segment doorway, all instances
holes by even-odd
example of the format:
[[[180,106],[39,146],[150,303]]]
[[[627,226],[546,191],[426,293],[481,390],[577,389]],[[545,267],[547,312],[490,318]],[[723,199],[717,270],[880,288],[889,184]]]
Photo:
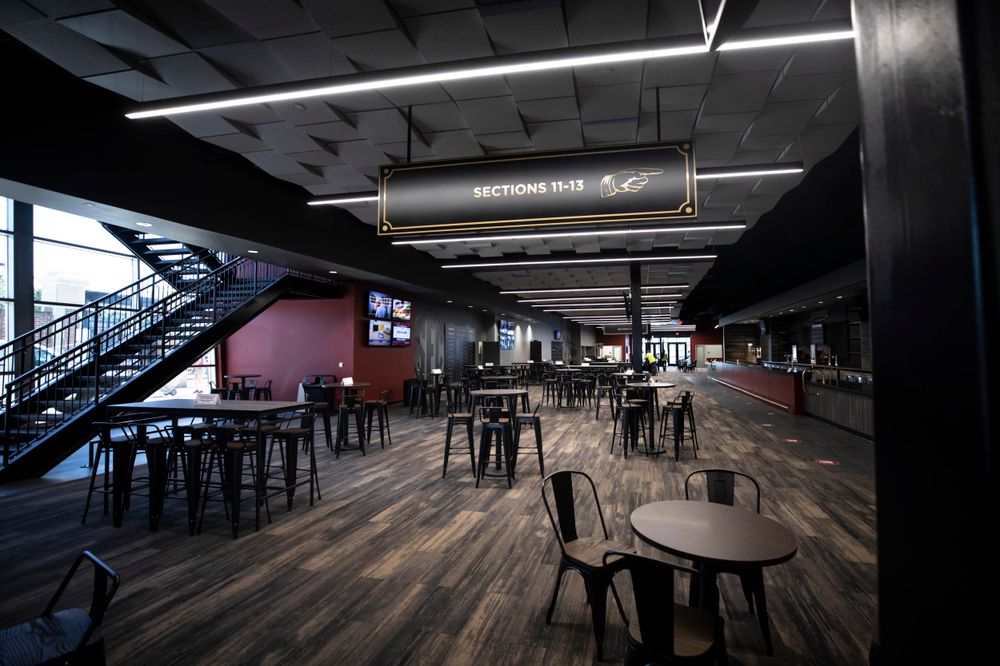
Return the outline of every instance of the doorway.
[[[688,342],[666,342],[667,352],[668,366],[677,366],[679,361],[686,360],[689,358],[688,346]]]

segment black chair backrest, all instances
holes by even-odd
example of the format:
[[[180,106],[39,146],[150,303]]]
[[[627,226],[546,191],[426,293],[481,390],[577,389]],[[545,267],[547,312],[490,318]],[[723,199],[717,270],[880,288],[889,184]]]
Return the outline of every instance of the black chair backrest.
[[[637,635],[643,647],[643,663],[658,663],[662,660],[672,660],[674,653],[674,595],[675,591],[674,573],[678,571],[700,576],[698,571],[634,554],[617,551],[607,551],[603,557],[604,568],[611,572],[611,587],[626,626],[631,627],[630,619],[624,613],[614,579],[620,572],[628,571],[633,595],[638,631],[631,631],[632,635]]]
[[[737,476],[743,477],[752,482],[756,492],[756,512],[760,514],[760,485],[753,477],[739,471],[723,469],[706,469],[693,471],[685,480],[685,499],[690,499],[689,485],[693,476],[700,475],[705,475],[708,498],[709,502],[724,504],[731,506],[735,506],[735,485]]]
[[[302,386],[305,397],[306,400],[312,402],[326,402],[326,396],[322,384],[304,384]]]
[[[582,472],[573,470],[560,470],[549,475],[543,480],[541,492],[546,509],[562,550],[565,543],[573,541],[578,538],[574,484],[574,477],[585,479],[590,490],[602,527],[604,538],[608,539],[608,532],[594,482],[588,475]],[[551,495],[556,511],[554,516],[548,495]]]
[[[90,551],[84,551],[77,558],[54,595],[44,610],[43,616],[51,615],[55,609],[56,605],[73,577],[85,559],[92,561],[94,571],[93,586],[90,608],[88,612],[91,619],[91,624],[81,637],[77,650],[86,646],[95,629],[101,624],[105,613],[120,583],[120,578],[117,573],[110,568]]]

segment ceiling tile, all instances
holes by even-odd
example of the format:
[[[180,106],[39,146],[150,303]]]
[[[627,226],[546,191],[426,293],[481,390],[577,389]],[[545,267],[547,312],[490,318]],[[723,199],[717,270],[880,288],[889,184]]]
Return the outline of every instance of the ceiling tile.
[[[197,114],[180,114],[167,117],[171,122],[196,137],[224,135],[239,129],[220,115],[213,113],[199,113]]]
[[[343,164],[343,161],[335,154],[331,151],[326,149],[318,149],[304,152],[290,153],[286,156],[302,164],[319,167],[337,165]]]
[[[505,78],[513,96],[518,102],[556,97],[573,97],[576,92],[572,71],[568,70],[557,70],[553,71],[510,75]]]
[[[643,86],[649,88],[658,87],[706,84],[711,80],[715,66],[717,54],[701,54],[653,59],[646,62],[643,79]]]
[[[269,150],[269,146],[258,138],[249,134],[240,132],[225,135],[202,137],[206,142],[239,153],[245,153]]]
[[[228,77],[198,53],[191,52],[154,59],[148,63],[157,73],[162,80],[168,84],[176,96],[216,92],[231,90],[236,87]]]
[[[114,4],[109,0],[31,0],[31,4],[50,18],[59,18],[87,13],[100,11],[111,8]]]
[[[398,109],[385,109],[381,110],[369,111],[348,114],[349,119],[367,139],[373,143],[384,143],[405,141],[407,137],[407,125],[405,117]]]
[[[176,54],[190,50],[184,45],[125,11],[114,10],[70,17],[60,21],[61,24],[97,42],[126,52],[138,58],[148,58]]]
[[[417,47],[427,62],[439,62],[490,56],[495,55],[478,10],[473,9],[427,15],[408,19],[406,26]]]
[[[378,148],[388,156],[401,163],[405,162],[407,157],[407,144],[404,140],[399,142],[385,143],[378,144]],[[427,146],[415,140],[410,143],[410,158],[412,162],[423,161],[429,159],[436,159],[438,156]]]
[[[441,103],[413,106],[412,115],[414,125],[423,132],[434,132],[461,129],[467,129],[467,122],[454,102],[449,101]]]
[[[757,116],[757,112],[748,112],[746,113],[740,113],[709,115],[704,115],[699,116],[696,127],[696,131],[700,134],[708,133],[731,132],[743,132],[748,128],[750,124]]]
[[[244,0],[204,0],[216,10],[244,29],[255,38],[260,40],[314,32],[319,30],[319,26],[299,4],[293,0],[270,0],[251,2]]]
[[[299,129],[314,137],[319,140],[326,142],[337,142],[348,141],[363,138],[359,131],[346,122],[330,122],[310,125],[305,125],[299,126]]]
[[[660,114],[660,140],[672,140],[687,139],[693,136],[693,128],[697,114],[696,110],[665,112]],[[656,113],[652,114],[643,114],[640,125],[639,141],[657,141],[657,134]]]
[[[512,97],[508,96],[474,100],[466,100],[457,102],[458,106],[473,132],[478,135],[509,131],[516,131],[523,130],[523,126]]]
[[[0,28],[3,28],[21,23],[38,21],[46,19],[45,15],[40,12],[29,5],[22,0],[11,0],[8,2],[0,3]],[[109,8],[111,8],[110,2],[107,2]]]
[[[795,135],[787,134],[778,134],[774,135],[746,135],[739,146],[739,151],[772,150],[780,150],[796,139]]]
[[[344,94],[339,94],[325,98],[328,104],[337,109],[346,113],[391,108],[395,106],[390,102],[378,91],[371,90]]]
[[[795,52],[795,47],[773,47],[768,48],[725,51],[720,53],[715,68],[715,75],[728,74],[734,74],[759,71],[771,71],[776,73],[781,70],[792,57]]]
[[[441,132],[428,133],[424,136],[429,142],[434,152],[441,157],[446,159],[485,154],[484,151],[470,130],[465,129]]]
[[[559,1],[551,2],[519,3],[499,3],[495,5],[480,5],[479,10],[486,29],[497,53],[518,53],[539,50],[564,48],[569,45],[561,5]]]
[[[584,138],[587,145],[606,143],[631,142],[635,140],[637,129],[637,123],[636,118],[599,122],[587,122],[583,123]]]
[[[176,96],[176,92],[169,86],[151,77],[134,70],[123,71],[84,77],[84,80],[134,100],[146,102],[169,98]]]
[[[580,109],[581,118],[586,122],[592,122],[619,119],[631,117],[635,118],[639,104],[639,86],[635,84],[624,84],[618,85],[579,89]]]
[[[447,93],[441,85],[433,84],[415,86],[406,86],[395,88],[386,88],[379,92],[394,106],[401,108],[411,105],[425,105],[446,102],[451,102],[452,98]]]
[[[296,173],[306,173],[308,169],[294,160],[277,151],[271,150],[264,150],[255,152],[245,153],[244,157],[252,162],[265,171],[273,175],[278,176]]]
[[[664,87],[660,88],[648,88],[643,90],[643,98],[642,111],[646,113],[655,113],[656,107],[656,92],[660,93],[660,112],[699,109],[707,89],[707,84],[701,85]]]
[[[367,140],[358,140],[360,141],[344,142],[329,145],[346,164],[356,168],[379,166],[390,162],[386,154]]]
[[[834,125],[810,126],[802,132],[799,138],[801,143],[803,152],[810,153],[833,153],[855,129],[855,124]]]
[[[354,73],[356,69],[345,55],[337,49],[327,36],[322,33],[314,33],[269,40],[262,42],[283,67],[296,79],[307,79],[337,76]]]
[[[677,0],[669,2],[649,2],[649,11],[647,33],[647,37],[654,38],[693,35],[699,35],[703,32],[703,28],[699,6],[699,0]]]
[[[858,105],[850,104],[832,104],[821,107],[815,117],[814,122],[821,124],[858,124],[860,121],[860,111]]]
[[[769,100],[775,102],[826,99],[848,78],[854,76],[854,73],[840,72],[836,73],[796,76],[785,76],[780,79],[772,90]]]
[[[546,99],[521,102],[517,105],[524,119],[529,122],[536,122],[560,120],[577,119],[580,115],[575,97],[562,97],[564,98]]]
[[[589,87],[642,82],[644,62],[632,62],[603,66],[597,66],[574,68],[573,73],[577,87]]]
[[[100,44],[58,23],[45,19],[39,19],[5,26],[5,30],[12,36],[73,74],[82,77],[130,69],[127,65]]]
[[[829,42],[812,44],[800,47],[795,51],[787,70],[786,74],[790,76],[836,72],[855,72],[854,40],[838,40]]]
[[[646,34],[648,0],[619,0],[612,2],[605,0],[575,0],[564,4],[570,45],[574,46],[644,39]]]
[[[582,147],[583,142],[581,122],[577,119],[528,124],[528,128],[532,142],[537,149],[547,150]]]
[[[508,132],[489,134],[477,134],[477,138],[480,144],[489,151],[514,150],[530,150],[534,147],[528,135],[522,130]]]
[[[504,96],[511,94],[504,77],[489,77],[486,78],[447,82],[441,84],[452,98],[457,101],[462,100]]]
[[[744,24],[744,28],[753,28],[766,27],[787,24],[805,23],[809,22],[823,0],[758,0],[753,12]]]
[[[195,49],[253,40],[252,35],[200,0],[142,0],[142,12],[153,25],[161,26],[171,34],[179,36],[189,48]]]
[[[475,0],[390,0],[390,4],[401,17],[405,17],[442,12],[475,7]]]
[[[735,152],[742,137],[742,132],[733,132],[731,133],[719,133],[704,135],[696,133],[695,142],[695,148],[698,161],[709,160],[729,160]]]
[[[801,101],[769,104],[764,107],[749,129],[750,134],[758,136],[776,134],[797,134],[803,131],[820,106],[820,101]]]
[[[362,70],[378,70],[419,65],[424,63],[424,59],[410,41],[400,30],[393,29],[363,34],[333,38],[334,44]]]
[[[323,31],[332,38],[391,29],[396,29],[396,22],[383,0],[302,0],[303,5],[315,22],[319,24]]]
[[[339,118],[333,109],[322,100],[305,99],[298,101],[271,102],[268,106],[282,119],[292,125],[312,125],[327,122],[337,122]]]
[[[328,182],[341,188],[341,191],[346,192],[369,191],[376,189],[374,183],[368,178],[364,176],[351,166],[344,165],[322,166],[322,173]]]
[[[316,150],[321,148],[319,143],[304,131],[285,122],[273,123],[253,126],[253,130],[263,141],[276,150],[283,153],[295,153]]]
[[[722,75],[713,77],[709,86],[702,110],[706,114],[714,114],[758,111],[763,107],[777,74],[770,72],[750,72],[741,74]]]
[[[264,45],[259,42],[253,41],[205,48],[200,50],[201,55],[244,87],[249,87],[280,83],[292,80],[290,73],[284,68]]]
[[[276,177],[287,182],[302,186],[309,185],[319,185],[327,183],[325,179],[322,175],[307,170],[301,173],[276,175]]]

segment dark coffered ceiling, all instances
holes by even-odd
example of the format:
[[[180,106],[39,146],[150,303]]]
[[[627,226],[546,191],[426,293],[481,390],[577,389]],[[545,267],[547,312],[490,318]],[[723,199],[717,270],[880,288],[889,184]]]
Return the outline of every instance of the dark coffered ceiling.
[[[756,178],[698,180],[699,222],[745,221],[749,229],[852,133],[858,121],[853,42],[843,41],[693,55],[647,61],[422,85],[171,116],[169,120],[196,138],[239,155],[269,176],[301,188],[302,202],[315,197],[373,190],[378,165],[404,161],[407,153],[407,107],[412,106],[412,161],[647,142],[662,139],[694,137],[699,168],[802,162],[804,173]],[[703,26],[698,0],[533,0],[510,2],[478,0],[4,0],[0,6],[0,29],[78,77],[138,103],[324,77],[543,50],[700,34]],[[500,242],[443,242],[418,247],[437,260],[663,251],[708,252],[740,242],[742,231],[695,231],[684,233],[573,237]],[[850,25],[850,0],[759,0],[741,29],[748,33],[768,29],[797,33],[812,24]],[[500,288],[596,286],[627,283],[626,268],[608,266],[474,272],[476,277]],[[695,289],[712,265],[710,261],[645,266],[647,281],[683,282]],[[375,206],[361,203],[345,208],[362,223],[374,224]]]

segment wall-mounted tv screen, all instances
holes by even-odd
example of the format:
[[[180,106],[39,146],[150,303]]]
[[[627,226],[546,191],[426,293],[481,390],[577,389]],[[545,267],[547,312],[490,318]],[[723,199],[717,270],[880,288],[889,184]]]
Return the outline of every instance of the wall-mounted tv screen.
[[[373,319],[369,320],[368,331],[368,345],[373,346],[389,346],[391,342],[393,325],[391,321]]]
[[[402,321],[410,321],[411,317],[411,302],[407,300],[393,299],[392,304],[392,319]]]
[[[501,350],[514,350],[514,322],[500,319],[498,324],[499,328],[499,341]]]
[[[392,327],[392,333],[391,346],[407,346],[410,344],[411,334],[411,326],[407,324],[394,323]]]
[[[393,299],[386,294],[370,290],[368,302],[368,316],[372,318],[384,320],[391,319],[393,306]]]

